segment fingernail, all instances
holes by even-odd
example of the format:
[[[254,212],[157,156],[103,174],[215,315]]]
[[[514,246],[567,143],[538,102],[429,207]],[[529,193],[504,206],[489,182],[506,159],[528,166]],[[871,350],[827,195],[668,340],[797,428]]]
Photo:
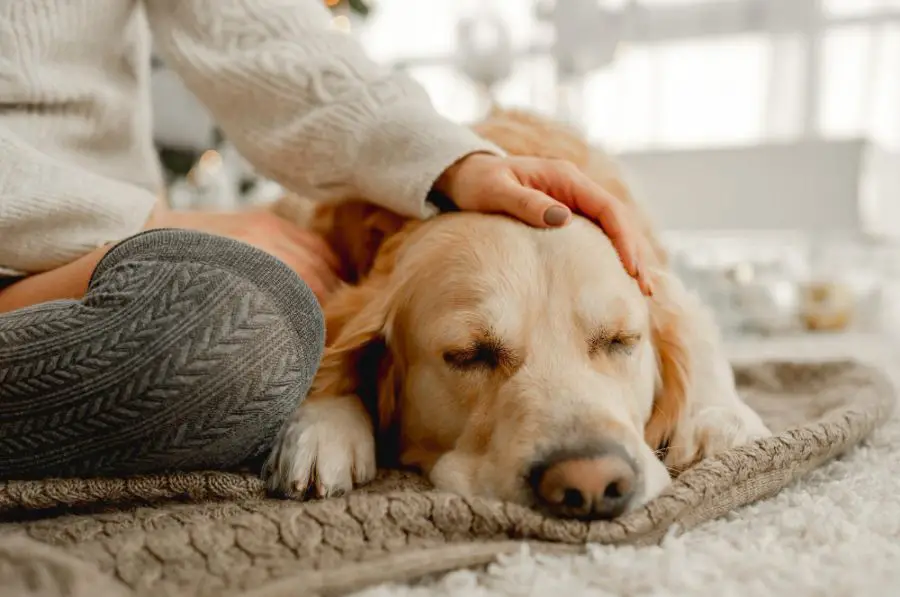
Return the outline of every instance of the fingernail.
[[[634,264],[634,272],[633,276],[638,283],[643,295],[652,296],[652,289],[650,285],[649,281],[642,276],[640,264],[636,261]]]
[[[564,225],[568,220],[570,212],[568,208],[558,205],[556,205],[549,208],[544,212],[543,219],[544,223],[549,226],[556,227]]]
[[[642,276],[639,266],[637,269],[637,275],[644,294],[649,297],[653,297],[653,287],[649,279]]]

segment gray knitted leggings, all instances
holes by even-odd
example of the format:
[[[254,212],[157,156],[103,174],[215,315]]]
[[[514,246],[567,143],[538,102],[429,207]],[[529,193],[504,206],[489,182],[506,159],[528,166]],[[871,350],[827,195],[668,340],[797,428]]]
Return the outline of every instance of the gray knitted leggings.
[[[128,475],[177,470],[235,468],[263,458],[285,419],[305,396],[320,360],[324,341],[324,322],[318,303],[306,285],[280,261],[256,249],[230,240],[188,231],[158,230],[134,236],[113,248],[96,268],[87,294],[82,301],[56,301],[0,315],[0,480],[61,476],[95,476]]]

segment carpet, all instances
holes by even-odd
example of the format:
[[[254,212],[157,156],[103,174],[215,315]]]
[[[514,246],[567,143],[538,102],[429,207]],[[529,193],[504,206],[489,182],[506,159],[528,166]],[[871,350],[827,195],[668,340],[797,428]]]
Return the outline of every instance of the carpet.
[[[593,582],[596,559],[615,561],[642,545],[669,544],[680,533],[772,495],[863,440],[891,414],[895,390],[877,370],[850,362],[803,364],[769,362],[735,369],[741,391],[775,429],[776,436],[704,461],[682,474],[668,491],[643,508],[611,522],[586,523],[548,519],[518,506],[431,491],[415,476],[387,473],[376,483],[345,498],[307,503],[263,499],[260,482],[251,476],[205,473],[125,480],[60,480],[0,483],[0,594],[102,597],[109,595],[236,595],[262,597],[341,594],[385,581],[407,581],[457,568],[487,564],[505,555],[483,575],[460,573],[446,577],[428,589],[469,595],[499,577],[502,594],[509,594],[507,571],[520,580],[546,563],[565,576],[565,566],[585,567],[572,577]],[[583,554],[585,544],[617,544],[617,549],[591,547],[590,555],[562,560],[537,560],[529,554]],[[424,588],[380,587],[377,591],[418,591]],[[551,571],[541,576],[554,584]],[[454,588],[458,582],[476,584]]]

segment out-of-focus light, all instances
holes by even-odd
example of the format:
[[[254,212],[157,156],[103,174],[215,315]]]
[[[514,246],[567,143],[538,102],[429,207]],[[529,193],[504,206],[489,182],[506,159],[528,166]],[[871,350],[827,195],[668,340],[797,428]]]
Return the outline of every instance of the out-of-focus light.
[[[223,166],[223,159],[220,153],[215,150],[208,150],[203,153],[198,162],[201,166],[213,170],[217,170]]]
[[[210,149],[204,152],[186,175],[188,183],[198,186],[202,186],[218,175],[223,168],[224,164],[222,155],[218,151]]]
[[[331,28],[348,34],[351,30],[351,23],[348,17],[344,15],[338,15],[333,18],[331,22]]]

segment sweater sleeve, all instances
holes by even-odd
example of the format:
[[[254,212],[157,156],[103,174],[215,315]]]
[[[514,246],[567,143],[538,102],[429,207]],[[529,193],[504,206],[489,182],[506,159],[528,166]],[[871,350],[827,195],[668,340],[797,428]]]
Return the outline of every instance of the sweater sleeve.
[[[352,37],[329,28],[330,15],[322,0],[147,0],[148,17],[157,47],[164,59],[184,80],[189,89],[207,106],[227,137],[259,172],[292,191],[321,201],[359,196],[406,216],[427,217],[432,212],[424,200],[434,182],[447,167],[467,154],[482,151],[500,154],[501,150],[469,130],[438,115],[423,89],[410,78],[374,63]]]
[[[57,160],[40,151],[0,126],[0,276],[38,273],[62,266],[104,244],[120,240],[124,234],[138,231],[150,216],[157,198],[148,190],[98,175],[72,164]]]

